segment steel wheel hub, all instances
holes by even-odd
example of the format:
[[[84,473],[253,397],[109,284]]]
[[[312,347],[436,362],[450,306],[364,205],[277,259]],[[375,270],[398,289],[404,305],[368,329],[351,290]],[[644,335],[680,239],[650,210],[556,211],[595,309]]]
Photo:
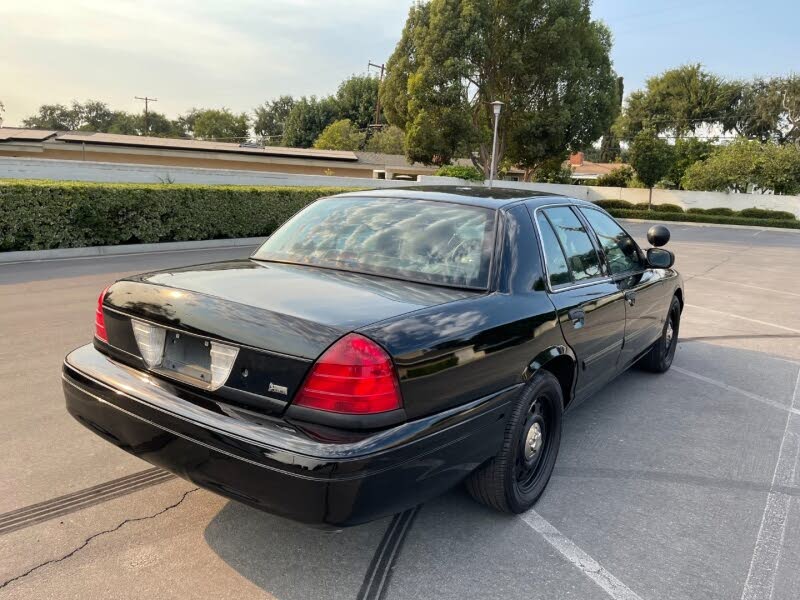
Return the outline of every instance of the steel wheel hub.
[[[669,348],[671,345],[674,333],[673,322],[671,318],[668,320],[665,338],[666,347]]]
[[[541,448],[543,443],[543,439],[541,426],[538,422],[534,422],[528,430],[525,441],[524,452],[526,461],[531,461],[537,454]]]

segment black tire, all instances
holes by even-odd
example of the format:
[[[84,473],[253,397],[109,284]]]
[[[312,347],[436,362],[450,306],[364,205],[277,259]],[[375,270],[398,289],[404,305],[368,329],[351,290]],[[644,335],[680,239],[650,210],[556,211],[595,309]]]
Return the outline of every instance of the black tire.
[[[505,430],[501,451],[470,475],[466,482],[467,489],[474,499],[501,512],[520,513],[531,508],[544,490],[552,474],[560,443],[563,406],[562,386],[553,374],[542,370],[537,373],[523,389],[512,408]],[[541,444],[538,451],[534,451],[537,425]]]
[[[681,312],[681,306],[678,297],[673,297],[670,307],[669,312],[660,337],[640,360],[638,366],[644,370],[656,373],[662,373],[667,371],[671,366],[677,346]]]

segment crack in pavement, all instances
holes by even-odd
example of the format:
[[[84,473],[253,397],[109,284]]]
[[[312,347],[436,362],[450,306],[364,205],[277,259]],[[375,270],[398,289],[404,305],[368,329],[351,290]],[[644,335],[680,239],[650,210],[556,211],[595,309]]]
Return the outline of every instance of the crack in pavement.
[[[10,584],[26,577],[32,573],[48,565],[59,563],[71,557],[83,549],[93,540],[98,537],[115,532],[128,524],[146,520],[153,519],[177,507],[183,503],[190,494],[199,490],[199,488],[194,488],[185,492],[178,501],[166,507],[151,515],[140,517],[126,519],[111,529],[104,530],[94,534],[85,539],[80,545],[68,553],[56,559],[50,559],[31,568],[25,572],[12,578],[0,583],[0,591]]]

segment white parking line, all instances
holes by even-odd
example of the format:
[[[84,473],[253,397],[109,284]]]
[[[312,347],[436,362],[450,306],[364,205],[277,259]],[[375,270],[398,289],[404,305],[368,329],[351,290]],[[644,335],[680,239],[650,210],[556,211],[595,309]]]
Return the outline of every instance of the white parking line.
[[[723,382],[719,381],[674,365],[671,369],[683,374],[718,387],[725,390],[739,394],[783,411],[787,411],[794,414],[800,415],[800,408],[796,408],[785,405],[779,402],[727,384]]]
[[[530,510],[520,517],[525,523],[538,533],[556,550],[573,565],[580,570],[597,584],[614,600],[642,600],[642,598],[634,592],[546,520],[534,510]]]
[[[685,306],[692,308],[710,311],[730,317],[744,320],[762,325],[768,326],[800,334],[800,330],[791,328],[776,324],[751,318],[706,307],[687,303]]]
[[[770,600],[773,595],[776,576],[784,543],[785,531],[792,498],[788,495],[775,490],[777,486],[792,485],[800,448],[800,421],[794,413],[789,413],[787,419],[766,504],[759,529],[747,578],[741,596],[742,600]],[[792,400],[792,409],[797,408],[800,385],[800,374],[799,372]]]
[[[696,278],[706,279],[712,281],[745,287],[762,291],[773,293],[783,294],[798,297],[800,297],[800,294],[783,290],[778,290],[770,288],[766,288],[743,283],[724,280],[722,280],[711,277],[701,275],[697,275]]]

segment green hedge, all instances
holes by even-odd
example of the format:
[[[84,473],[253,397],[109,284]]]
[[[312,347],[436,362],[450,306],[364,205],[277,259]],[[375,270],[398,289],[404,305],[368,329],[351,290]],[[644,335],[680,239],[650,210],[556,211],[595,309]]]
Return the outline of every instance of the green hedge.
[[[715,224],[723,224],[746,225],[766,227],[800,229],[800,220],[792,219],[771,219],[751,218],[735,216],[731,217],[725,216],[704,214],[663,212],[641,210],[619,209],[609,209],[608,213],[617,218],[624,218],[662,221],[693,222]]]
[[[45,249],[158,242],[267,236],[293,214],[318,197],[347,191],[337,188],[227,186],[160,184],[97,184],[77,182],[2,180],[0,184],[0,251]]]
[[[777,222],[790,221],[797,221],[796,217],[792,212],[755,208],[749,208],[738,211],[725,207],[718,207],[706,209],[696,208],[691,208],[686,211],[679,205],[665,203],[651,206],[650,212],[656,213],[663,219],[668,219],[662,214],[671,213],[669,220],[678,221],[686,221],[728,223],[735,222],[717,218],[718,217],[739,219],[735,223],[744,224],[753,224],[758,225],[765,220]],[[648,211],[648,203],[642,203],[634,204],[624,200],[609,199],[592,201],[593,203],[609,211],[624,210],[639,214]],[[702,215],[715,218],[701,219],[672,217],[672,215],[683,215],[694,217]],[[797,225],[786,225],[796,229]],[[770,225],[781,227],[785,225]]]

